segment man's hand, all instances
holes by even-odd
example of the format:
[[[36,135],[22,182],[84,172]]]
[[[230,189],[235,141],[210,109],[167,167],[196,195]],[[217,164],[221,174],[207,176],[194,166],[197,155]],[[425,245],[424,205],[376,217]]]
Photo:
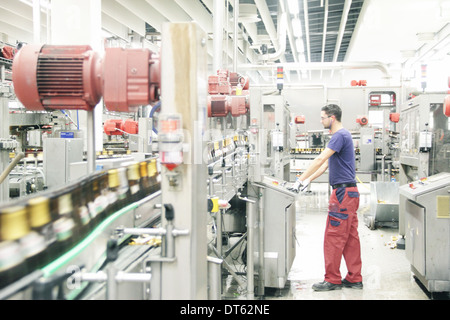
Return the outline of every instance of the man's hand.
[[[297,177],[297,179],[293,185],[291,187],[287,188],[290,191],[298,193],[299,192],[303,192],[307,187],[310,183],[310,180],[308,179],[303,180],[305,181],[299,180]]]
[[[300,190],[301,192],[305,191],[309,184],[310,184],[310,180],[309,179],[305,179],[305,180],[301,182]]]
[[[292,186],[287,188],[289,191],[298,193],[300,189],[300,188],[302,185],[302,181],[297,178],[295,182]]]

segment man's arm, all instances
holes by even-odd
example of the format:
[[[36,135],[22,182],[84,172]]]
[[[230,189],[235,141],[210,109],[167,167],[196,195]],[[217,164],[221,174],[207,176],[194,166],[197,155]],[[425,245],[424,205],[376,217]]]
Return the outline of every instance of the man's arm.
[[[335,151],[329,148],[325,148],[325,149],[320,155],[315,158],[311,164],[307,169],[299,178],[300,181],[304,181],[309,178],[310,182],[311,181],[315,179],[325,172],[328,167],[328,160],[335,152]]]
[[[308,178],[307,179],[311,182],[323,174],[328,168],[328,158],[316,172],[315,172]]]

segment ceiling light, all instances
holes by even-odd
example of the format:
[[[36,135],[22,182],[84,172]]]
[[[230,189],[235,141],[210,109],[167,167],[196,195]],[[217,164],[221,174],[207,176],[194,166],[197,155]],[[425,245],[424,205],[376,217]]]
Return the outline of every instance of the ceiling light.
[[[295,37],[301,37],[302,35],[302,29],[300,21],[298,18],[296,18],[292,20],[292,26],[293,32]]]
[[[303,40],[301,38],[297,38],[295,42],[296,46],[297,52],[302,53],[305,51],[304,48]]]
[[[288,0],[288,6],[290,13],[294,15],[299,14],[299,9],[298,0]]]

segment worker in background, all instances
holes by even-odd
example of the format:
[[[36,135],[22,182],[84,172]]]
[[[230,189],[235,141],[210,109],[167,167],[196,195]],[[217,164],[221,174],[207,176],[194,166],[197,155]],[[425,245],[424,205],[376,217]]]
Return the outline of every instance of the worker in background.
[[[359,194],[356,183],[354,146],[350,132],[344,128],[341,122],[342,111],[339,106],[331,104],[321,108],[321,121],[325,129],[330,129],[332,136],[325,150],[315,159],[304,173],[298,178],[293,187],[296,192],[305,190],[309,183],[321,175],[329,168],[329,182],[333,190],[329,200],[328,214],[324,240],[325,280],[319,283],[315,283],[312,288],[317,291],[326,291],[340,289],[344,286],[359,289],[363,288],[361,272],[362,263],[361,259],[359,235],[357,230],[358,226],[357,211],[359,204]],[[341,278],[340,267],[342,256],[344,257],[347,267],[348,273],[344,279]]]

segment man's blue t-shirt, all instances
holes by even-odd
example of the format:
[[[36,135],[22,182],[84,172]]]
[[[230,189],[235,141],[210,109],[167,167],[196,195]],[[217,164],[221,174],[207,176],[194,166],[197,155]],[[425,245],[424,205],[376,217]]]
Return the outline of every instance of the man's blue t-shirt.
[[[333,134],[327,146],[329,148],[336,152],[330,157],[328,162],[329,174],[329,181],[330,185],[346,183],[355,183],[355,158],[353,141],[350,132],[344,128],[342,128]]]

